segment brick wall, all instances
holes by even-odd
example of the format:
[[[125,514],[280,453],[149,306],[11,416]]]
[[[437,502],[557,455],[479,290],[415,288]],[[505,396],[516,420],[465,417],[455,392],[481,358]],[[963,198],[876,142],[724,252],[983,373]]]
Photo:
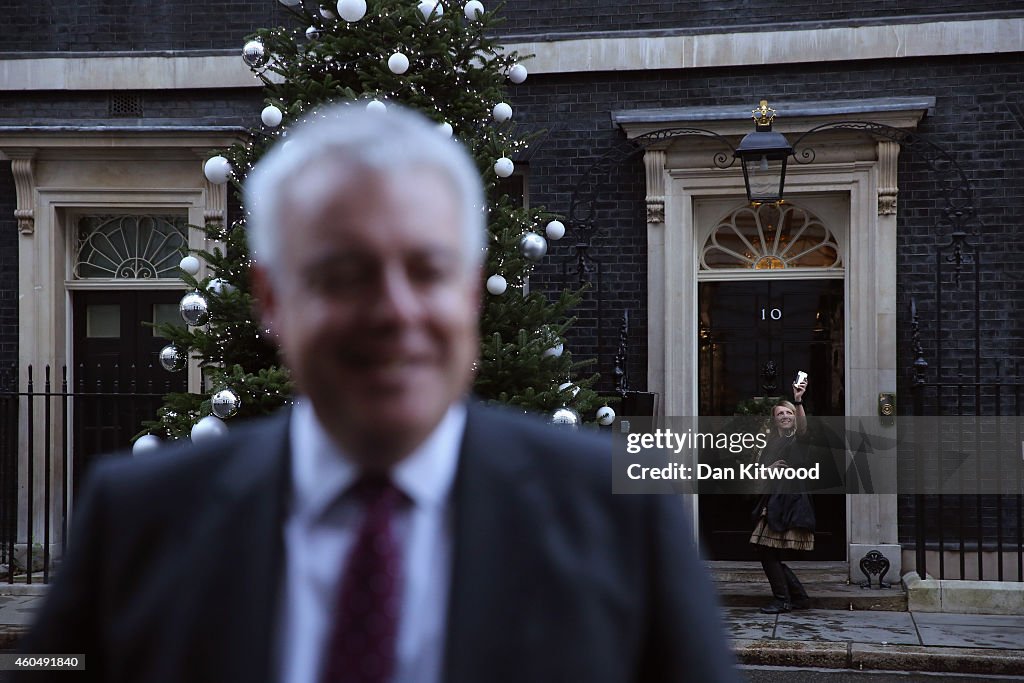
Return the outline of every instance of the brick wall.
[[[980,334],[983,358],[989,359],[980,374],[991,379],[995,372],[994,358],[1024,359],[1024,328],[1017,311],[1024,309],[1024,246],[1017,234],[1024,215],[1024,186],[1014,180],[1024,172],[1024,130],[1019,116],[1024,65],[1019,54],[969,59],[941,58],[742,69],[716,69],[623,74],[535,76],[509,93],[519,121],[528,127],[547,128],[549,134],[530,159],[531,200],[554,211],[567,212],[572,188],[586,167],[623,137],[610,122],[609,112],[618,109],[710,105],[746,105],[754,103],[769,82],[773,101],[923,95],[937,96],[936,112],[922,123],[920,132],[951,152],[973,182],[984,228],[977,241],[981,247]],[[644,181],[642,165],[639,161],[611,176],[605,197],[604,230],[594,242],[593,254],[604,262],[602,299],[604,319],[601,372],[610,383],[620,312],[629,308],[633,319],[631,370],[635,388],[642,388],[647,366],[644,358],[646,303]],[[899,363],[905,369],[912,363],[909,334],[910,298],[916,297],[924,312],[935,311],[934,290],[936,247],[949,241],[949,230],[941,225],[943,203],[937,174],[930,171],[924,159],[901,155],[899,211]],[[947,363],[974,357],[973,289],[943,301]],[[571,347],[587,357],[597,351],[596,295],[580,310],[581,323]],[[534,281],[555,283],[560,277],[550,265],[543,268]],[[571,253],[565,241],[551,245],[555,258]],[[900,400],[909,400],[906,372],[900,372]],[[937,334],[933,323],[924,327],[925,337]],[[934,340],[926,342],[926,354],[935,354]]]
[[[276,0],[82,0],[77,2],[0,0],[0,52],[22,53],[113,50],[196,50],[240,48],[246,35],[261,27],[279,25],[291,16]],[[509,0],[502,13],[506,20],[499,33],[524,34],[635,30],[700,30],[784,24],[883,20],[890,17],[921,18],[985,12],[1005,13],[1022,10],[1017,0],[947,0],[938,4],[932,0],[836,0],[826,3],[809,0],[692,0],[686,2],[652,1],[628,4],[617,0]],[[306,0],[306,6],[314,7],[320,3]]]
[[[143,113],[142,117],[112,118],[109,112],[110,93],[95,91],[64,91],[0,92],[0,125],[85,125],[102,121],[109,124],[124,123],[128,125],[143,124],[188,123],[194,125],[227,125],[250,126],[259,125],[259,114],[263,106],[263,94],[258,88],[247,89],[156,91],[136,92]]]
[[[4,372],[16,362],[18,354],[18,235],[17,222],[14,216],[16,205],[15,188],[10,161],[0,162],[0,377],[5,377]]]

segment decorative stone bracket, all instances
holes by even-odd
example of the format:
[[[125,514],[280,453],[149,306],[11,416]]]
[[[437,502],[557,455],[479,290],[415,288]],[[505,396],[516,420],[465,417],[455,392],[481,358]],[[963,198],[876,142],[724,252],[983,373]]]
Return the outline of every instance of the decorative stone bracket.
[[[647,186],[646,206],[647,210],[647,223],[664,223],[665,217],[664,178],[666,155],[665,151],[660,149],[647,149],[644,154],[644,158]]]
[[[900,151],[900,144],[893,141],[886,140],[877,142],[879,164],[878,197],[878,215],[895,215],[898,191],[897,170],[897,164]]]
[[[36,186],[34,159],[35,151],[31,150],[18,153],[7,153],[12,160],[11,168],[15,184],[17,205],[14,214],[18,222],[18,229],[21,234],[30,235],[35,232],[34,198]]]

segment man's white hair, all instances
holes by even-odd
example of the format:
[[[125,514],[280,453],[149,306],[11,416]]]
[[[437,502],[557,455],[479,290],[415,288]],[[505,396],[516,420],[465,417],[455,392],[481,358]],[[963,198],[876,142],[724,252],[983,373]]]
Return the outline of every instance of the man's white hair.
[[[436,169],[449,178],[460,204],[463,254],[468,266],[477,267],[482,263],[486,247],[486,231],[482,180],[474,162],[462,144],[446,137],[436,124],[417,112],[391,104],[385,112],[367,111],[364,102],[357,102],[336,104],[320,109],[289,129],[285,145],[280,140],[250,171],[244,184],[245,207],[248,212],[247,235],[251,252],[256,262],[273,272],[283,233],[287,232],[288,218],[283,212],[283,199],[288,196],[291,185],[304,169],[325,162],[336,163],[386,175],[390,173],[425,167]]]

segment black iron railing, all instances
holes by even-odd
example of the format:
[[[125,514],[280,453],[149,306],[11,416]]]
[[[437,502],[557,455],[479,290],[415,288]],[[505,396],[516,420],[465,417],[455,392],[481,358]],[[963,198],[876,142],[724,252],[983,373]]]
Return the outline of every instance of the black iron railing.
[[[59,548],[61,556],[67,540],[69,506],[87,468],[103,454],[128,449],[143,420],[154,418],[168,387],[156,387],[152,381],[138,387],[133,379],[123,383],[118,376],[134,377],[134,367],[123,373],[115,365],[110,372],[95,372],[98,368],[77,367],[73,383],[65,366],[60,369],[59,376],[47,365],[41,373],[29,365],[22,373],[15,368],[0,370],[0,581],[33,583],[40,579],[47,584],[54,563],[51,550]],[[84,380],[104,374],[112,380]]]

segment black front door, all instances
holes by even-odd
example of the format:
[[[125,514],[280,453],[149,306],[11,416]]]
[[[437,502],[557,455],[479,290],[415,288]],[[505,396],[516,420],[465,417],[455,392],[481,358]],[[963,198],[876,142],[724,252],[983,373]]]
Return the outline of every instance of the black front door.
[[[75,489],[85,469],[97,455],[128,448],[131,437],[140,431],[142,422],[154,419],[163,394],[173,391],[185,391],[187,383],[186,372],[167,373],[159,364],[158,352],[168,342],[143,322],[181,322],[177,307],[182,292],[173,290],[121,290],[117,291],[77,291],[73,293],[73,385],[75,396],[73,429]]]
[[[809,375],[809,389],[803,401],[809,415],[840,416],[844,414],[844,366],[843,281],[822,279],[804,280],[766,280],[731,282],[705,282],[699,284],[699,402],[701,415],[726,416],[750,410],[761,399],[776,397],[792,399],[791,386],[799,370]],[[753,547],[748,543],[752,525],[750,514],[755,498],[730,495],[706,495],[699,498],[699,525],[702,542],[711,560],[754,560]],[[814,551],[802,557],[811,560],[845,560],[845,497],[841,495],[813,496],[818,523]]]

